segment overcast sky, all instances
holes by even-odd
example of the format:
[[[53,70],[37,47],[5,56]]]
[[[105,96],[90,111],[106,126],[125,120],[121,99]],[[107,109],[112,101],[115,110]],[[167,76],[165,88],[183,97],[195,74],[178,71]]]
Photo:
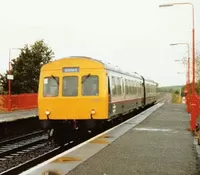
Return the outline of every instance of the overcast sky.
[[[108,62],[118,66],[127,71],[135,71],[158,82],[161,86],[166,85],[182,84],[185,83],[185,68],[183,64],[174,62],[175,59],[181,59],[187,55],[186,49],[183,45],[171,47],[169,44],[175,42],[188,42],[191,46],[192,32],[192,15],[191,6],[185,5],[163,8],[158,8],[159,4],[174,2],[184,2],[186,1],[157,0],[70,0],[7,0],[1,2],[0,11],[0,20],[1,26],[0,39],[0,55],[1,61],[0,68],[0,72],[5,72],[8,66],[8,52],[9,48],[22,47],[26,44],[33,44],[36,40],[43,39],[54,50],[56,59],[68,56],[79,55],[88,56]],[[199,42],[200,20],[199,18],[200,0],[191,0],[195,7],[196,42]],[[16,57],[20,51],[12,50],[12,58]],[[181,71],[181,75],[176,73]]]

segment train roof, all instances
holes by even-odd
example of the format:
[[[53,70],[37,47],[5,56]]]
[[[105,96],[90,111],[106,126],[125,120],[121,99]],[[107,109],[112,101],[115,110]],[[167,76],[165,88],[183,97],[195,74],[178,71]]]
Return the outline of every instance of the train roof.
[[[105,69],[116,72],[126,75],[135,77],[136,78],[142,79],[142,77],[144,77],[136,72],[128,72],[124,71],[117,66],[115,66],[110,63],[106,63],[101,60],[95,59],[91,57],[83,56],[67,56],[69,57],[65,57],[54,61],[58,61],[62,59],[75,58],[81,58],[88,59],[99,62],[99,63],[103,64]],[[146,79],[144,76],[145,81],[152,82],[150,83],[154,83],[158,84],[156,82],[150,79]]]

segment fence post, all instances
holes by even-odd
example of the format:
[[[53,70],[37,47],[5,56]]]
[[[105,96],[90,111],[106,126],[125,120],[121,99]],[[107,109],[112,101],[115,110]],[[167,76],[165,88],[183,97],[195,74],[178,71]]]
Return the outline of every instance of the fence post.
[[[11,110],[11,95],[9,94],[7,95],[8,103],[8,108],[7,109],[9,113]]]

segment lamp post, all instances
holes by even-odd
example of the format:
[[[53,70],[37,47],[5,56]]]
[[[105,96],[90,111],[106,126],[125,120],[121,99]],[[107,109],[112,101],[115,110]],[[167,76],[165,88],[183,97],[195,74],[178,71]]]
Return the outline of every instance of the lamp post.
[[[190,90],[190,59],[189,44],[187,43],[173,43],[169,45],[172,46],[181,45],[185,45],[187,46],[188,58],[187,63],[188,61],[187,66],[188,67],[186,73],[187,71],[186,76],[186,89],[187,93],[186,98],[187,112],[190,112],[190,95],[191,97]]]
[[[22,48],[10,48],[9,51],[9,65],[8,69],[9,67],[8,72],[7,78],[8,80],[8,111],[11,111],[11,80],[13,80],[13,75],[11,73],[11,51],[14,50],[22,50]]]
[[[183,2],[185,3],[172,3],[159,5],[159,7],[169,7],[179,5],[191,5],[192,9],[192,58],[193,56],[192,61],[192,71],[193,69],[192,73],[193,77],[192,75],[192,97],[191,110],[192,108],[191,117],[191,130],[194,131],[195,131],[196,125],[197,108],[196,98],[195,83],[195,27],[194,22],[195,24],[194,13],[194,5],[192,3],[188,2]]]

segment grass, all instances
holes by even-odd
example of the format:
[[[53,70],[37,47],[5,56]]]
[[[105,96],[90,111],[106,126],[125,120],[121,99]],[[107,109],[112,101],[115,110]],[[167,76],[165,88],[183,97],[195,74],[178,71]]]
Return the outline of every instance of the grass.
[[[182,103],[182,97],[178,94],[173,93],[172,96],[172,101],[170,102],[180,104]]]

